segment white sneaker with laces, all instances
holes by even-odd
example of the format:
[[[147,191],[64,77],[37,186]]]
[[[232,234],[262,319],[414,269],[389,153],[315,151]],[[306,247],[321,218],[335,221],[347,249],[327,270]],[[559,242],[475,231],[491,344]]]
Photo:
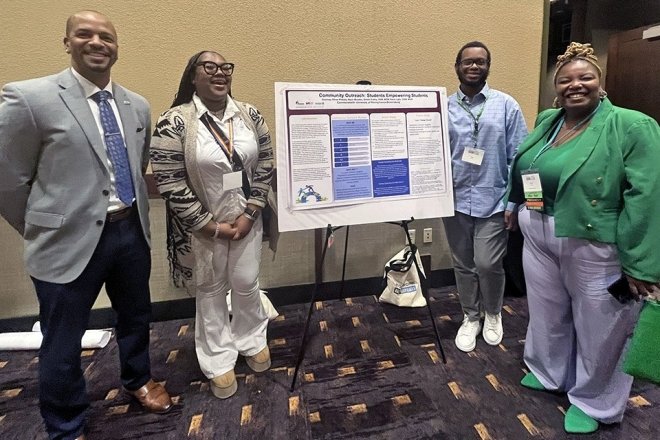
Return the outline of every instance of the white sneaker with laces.
[[[469,321],[468,317],[464,315],[464,319],[455,339],[455,344],[462,352],[469,352],[475,349],[476,343],[476,338],[481,328],[480,320],[473,321]]]
[[[502,340],[503,336],[503,332],[502,319],[501,313],[494,315],[487,313],[485,315],[483,331],[483,337],[486,342],[490,345],[499,345]]]

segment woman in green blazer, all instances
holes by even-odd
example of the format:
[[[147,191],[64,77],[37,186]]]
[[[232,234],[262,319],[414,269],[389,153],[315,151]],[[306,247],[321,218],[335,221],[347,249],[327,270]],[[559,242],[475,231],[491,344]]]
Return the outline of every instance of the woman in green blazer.
[[[639,315],[640,305],[638,301],[619,302],[608,293],[608,286],[623,277],[635,299],[657,292],[660,275],[660,183],[657,170],[660,163],[660,128],[654,119],[639,112],[613,106],[600,86],[601,70],[589,44],[572,43],[558,61],[554,81],[559,109],[547,110],[538,115],[535,129],[522,144],[512,166],[509,201],[519,203],[518,221],[524,237],[523,264],[527,287],[530,319],[525,346],[524,360],[530,370],[521,383],[528,388],[566,392],[571,405],[566,413],[564,427],[570,433],[588,433],[598,430],[598,422],[614,423],[622,420],[633,379],[619,368],[620,359]]]

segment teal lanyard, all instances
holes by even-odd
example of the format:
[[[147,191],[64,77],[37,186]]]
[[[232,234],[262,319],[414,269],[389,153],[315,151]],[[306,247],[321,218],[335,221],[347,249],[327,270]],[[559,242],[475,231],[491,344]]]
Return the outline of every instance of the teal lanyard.
[[[479,130],[479,121],[482,115],[487,101],[491,93],[488,93],[476,116],[472,112],[468,107],[466,107],[458,97],[458,93],[456,96],[456,100],[458,105],[466,111],[474,121],[474,128],[472,134],[473,139],[475,148],[477,146],[477,142]]]
[[[556,142],[556,138],[565,120],[563,115],[557,122],[553,131],[546,144],[539,150],[530,164],[528,169],[532,169],[533,166],[538,158],[552,147],[552,145]],[[580,121],[571,129],[558,140],[565,138],[571,134],[576,131],[593,117],[598,110],[600,106],[600,101],[598,106],[588,115]]]

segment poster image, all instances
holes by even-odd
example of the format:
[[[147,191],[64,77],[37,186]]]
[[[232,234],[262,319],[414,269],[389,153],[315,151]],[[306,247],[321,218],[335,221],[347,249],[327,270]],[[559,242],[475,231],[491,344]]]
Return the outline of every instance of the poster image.
[[[446,93],[445,88],[276,83],[278,195],[278,213],[280,217],[280,229],[284,231],[336,225],[354,224],[417,218],[439,217],[453,213],[446,107]]]

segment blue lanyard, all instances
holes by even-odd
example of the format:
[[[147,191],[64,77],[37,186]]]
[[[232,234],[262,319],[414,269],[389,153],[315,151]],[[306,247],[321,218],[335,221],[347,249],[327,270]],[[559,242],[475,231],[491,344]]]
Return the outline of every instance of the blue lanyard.
[[[546,144],[539,150],[530,164],[528,169],[531,169],[539,157],[552,147],[553,144],[557,141],[556,138],[565,120],[565,116],[562,116],[557,122],[553,131]],[[576,131],[593,117],[598,110],[600,106],[600,101],[598,106],[588,115],[580,121],[571,129],[562,136],[559,140],[561,140],[565,138]]]

